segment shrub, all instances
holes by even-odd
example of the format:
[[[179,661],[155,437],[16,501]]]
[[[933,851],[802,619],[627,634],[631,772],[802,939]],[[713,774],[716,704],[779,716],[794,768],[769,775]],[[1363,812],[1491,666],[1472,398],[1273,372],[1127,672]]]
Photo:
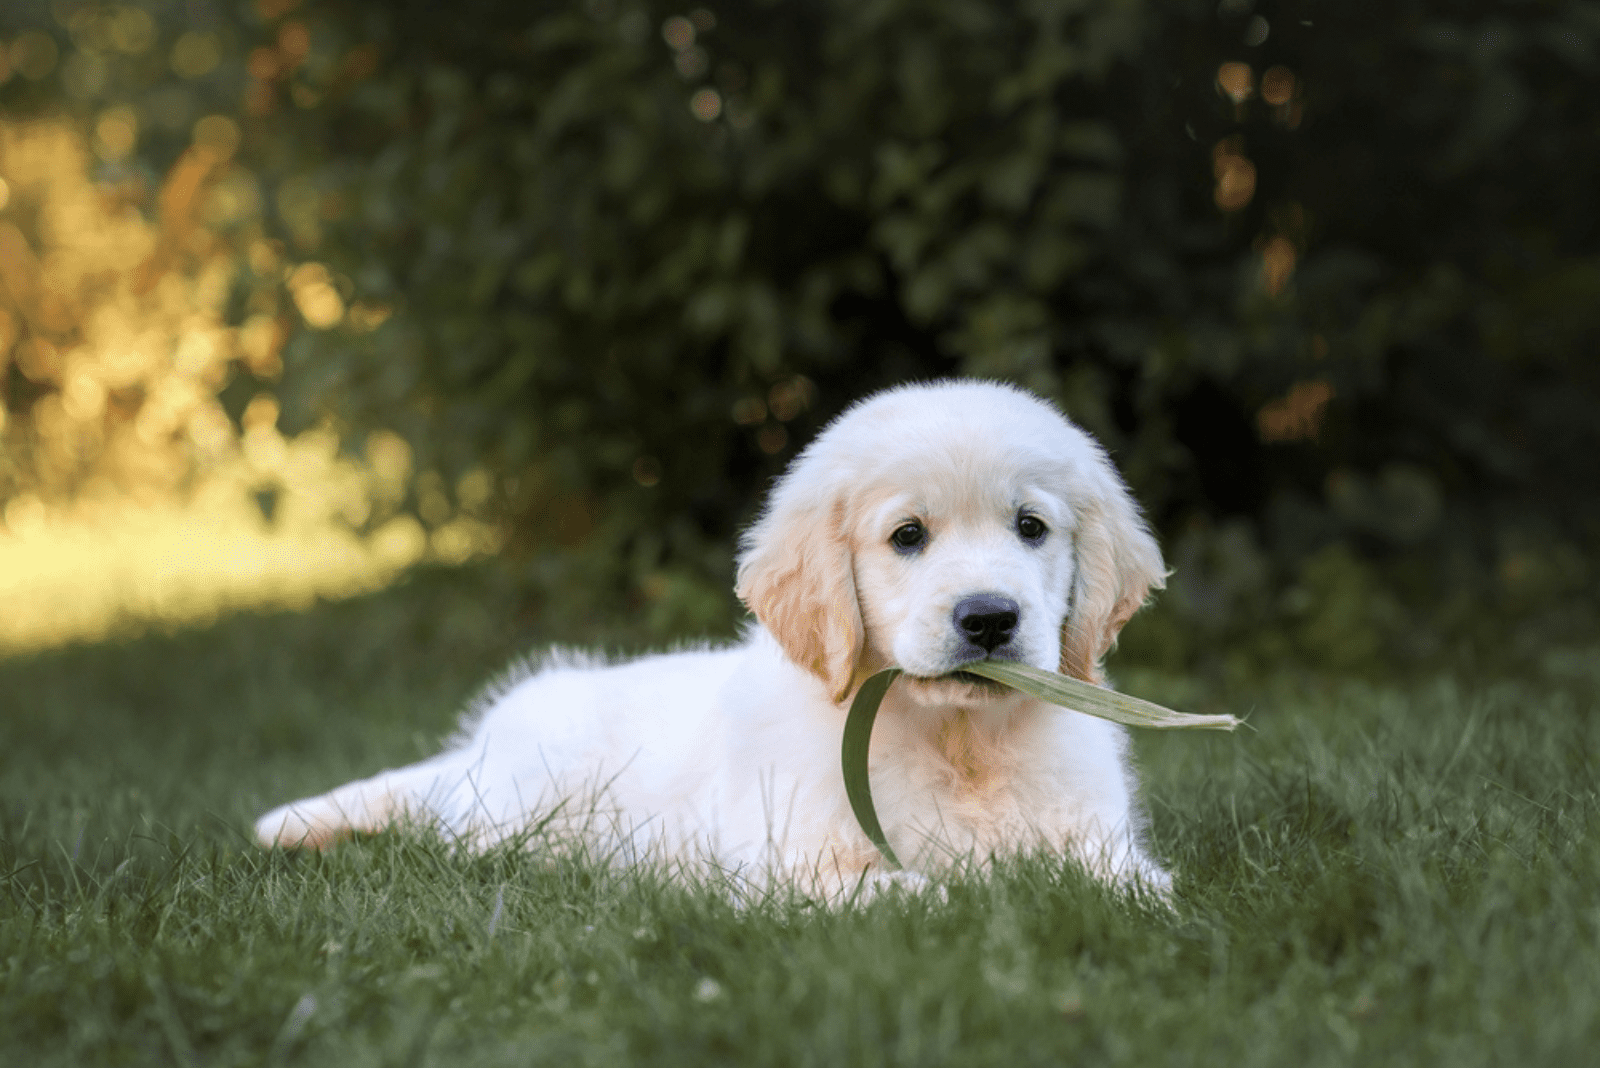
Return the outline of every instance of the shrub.
[[[334,2],[305,10],[269,3],[244,85],[247,157],[271,189],[269,219],[295,257],[324,264],[342,303],[301,307],[281,386],[287,414],[399,429],[453,485],[463,474],[514,527],[535,581],[563,604],[632,602],[662,630],[727,624],[731,540],[766,482],[822,421],[864,392],[908,378],[967,373],[1018,381],[1054,398],[1109,446],[1178,558],[1235,563],[1178,572],[1167,609],[1214,646],[1282,624],[1345,666],[1399,649],[1394,634],[1438,632],[1405,647],[1437,650],[1466,596],[1531,619],[1552,602],[1508,591],[1522,545],[1587,560],[1597,524],[1586,459],[1595,452],[1600,274],[1593,195],[1600,158],[1587,91],[1600,24],[1578,0],[1401,5],[1083,0],[780,3],[739,0],[687,11],[661,3]],[[1328,606],[1381,589],[1385,606],[1304,614],[1293,592],[1332,585]],[[1565,595],[1590,590],[1592,571],[1565,569]]]

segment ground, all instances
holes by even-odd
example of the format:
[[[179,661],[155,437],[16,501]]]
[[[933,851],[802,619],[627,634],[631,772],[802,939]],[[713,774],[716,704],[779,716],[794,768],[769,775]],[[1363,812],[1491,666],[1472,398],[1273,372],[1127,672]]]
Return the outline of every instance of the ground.
[[[1123,687],[1188,710],[1248,714],[1251,730],[1138,737],[1155,848],[1178,876],[1172,906],[1119,896],[1052,858],[1030,857],[950,880],[942,891],[833,913],[787,897],[734,907],[723,893],[531,848],[466,857],[419,836],[375,835],[320,857],[260,852],[248,840],[249,820],[270,804],[431,752],[451,727],[454,710],[508,657],[550,635],[480,583],[435,574],[374,596],[297,613],[234,616],[213,626],[0,660],[0,1063],[38,1065],[682,1064],[1452,1064],[1572,1065],[1600,1051],[1600,715],[1600,670],[1569,666],[1565,676],[1489,680],[1461,672],[1395,681],[1316,678],[1292,670],[1225,688],[1113,664]]]

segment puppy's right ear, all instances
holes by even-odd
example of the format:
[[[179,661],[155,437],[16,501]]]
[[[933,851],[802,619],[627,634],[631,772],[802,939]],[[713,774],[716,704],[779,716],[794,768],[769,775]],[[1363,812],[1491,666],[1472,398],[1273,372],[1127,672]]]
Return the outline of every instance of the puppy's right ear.
[[[737,574],[736,593],[778,642],[792,661],[821,678],[836,701],[847,697],[864,644],[864,627],[857,598],[849,539],[844,529],[842,502],[795,502],[778,493],[766,514],[745,536]]]

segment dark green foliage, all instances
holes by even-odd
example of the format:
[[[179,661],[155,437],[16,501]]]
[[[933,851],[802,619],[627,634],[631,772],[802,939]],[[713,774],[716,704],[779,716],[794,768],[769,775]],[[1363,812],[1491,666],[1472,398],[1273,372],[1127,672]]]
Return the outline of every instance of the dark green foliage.
[[[1290,626],[1299,652],[1341,667],[1370,662],[1380,650],[1428,654],[1472,612],[1449,595],[1517,610],[1522,557],[1589,549],[1595,521],[1583,466],[1596,445],[1594,361],[1600,281],[1592,191],[1600,176],[1587,91],[1600,25],[1587,4],[1285,4],[968,3],[777,5],[747,1],[719,6],[675,52],[663,4],[334,5],[320,9],[349,40],[377,40],[385,57],[375,76],[293,122],[308,172],[340,207],[323,246],[364,292],[404,311],[371,336],[300,336],[285,385],[303,399],[383,423],[413,412],[413,435],[450,468],[485,462],[511,478],[507,502],[534,543],[577,545],[585,576],[650,602],[684,600],[662,623],[707,621],[726,578],[729,541],[763,485],[820,420],[871,389],[908,378],[957,373],[1009,378],[1054,397],[1112,448],[1181,564],[1172,603],[1185,628],[1235,636],[1269,618]],[[1294,73],[1289,103],[1233,103],[1215,85],[1226,59]],[[1394,605],[1363,599],[1353,620],[1318,623],[1320,584],[1390,587],[1409,576]],[[1256,195],[1231,214],[1213,204],[1217,150],[1254,161]],[[762,417],[763,401],[800,374],[816,384],[815,406]],[[1593,585],[1586,564],[1548,574],[1533,601]],[[1273,279],[1261,250],[1276,237],[1294,271]],[[1270,405],[1298,399],[1302,421],[1268,428]],[[691,113],[695,92],[716,91],[715,120]],[[1241,43],[1257,16],[1271,31],[1257,47]]]
[[[1163,608],[1167,656],[1301,657],[1338,669],[1436,656],[1457,638],[1524,660],[1563,635],[1594,632],[1594,504],[1600,269],[1595,198],[1600,162],[1592,88],[1600,63],[1600,18],[1585,0],[1358,3],[1080,0],[779,3],[739,0],[692,10],[634,0],[329,3],[217,7],[229,58],[186,92],[249,102],[240,157],[266,182],[268,213],[295,258],[327,260],[354,299],[398,310],[377,330],[298,331],[280,390],[301,425],[327,411],[354,426],[397,426],[447,476],[485,465],[550,603],[625,604],[659,634],[728,626],[730,549],[765,484],[823,420],[868,391],[909,378],[966,373],[1018,381],[1054,398],[1110,448],[1160,529],[1177,572]],[[310,53],[263,81],[246,73],[248,49],[308,26]],[[163,115],[159,73],[120,60],[110,90]],[[182,146],[163,134],[141,146],[159,172]],[[1250,64],[1237,101],[1219,87],[1225,62]],[[45,87],[12,78],[6,100],[35,103]],[[155,6],[164,46],[189,17]]]

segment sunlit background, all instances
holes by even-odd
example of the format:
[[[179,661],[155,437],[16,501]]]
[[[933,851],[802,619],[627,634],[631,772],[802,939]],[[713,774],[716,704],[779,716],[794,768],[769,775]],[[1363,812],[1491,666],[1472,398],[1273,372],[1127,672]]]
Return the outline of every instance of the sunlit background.
[[[457,563],[495,548],[498,529],[459,513],[437,493],[421,497],[428,526],[400,507],[416,490],[411,448],[393,433],[366,433],[360,451],[341,450],[340,434],[328,424],[285,435],[273,386],[282,373],[281,349],[293,329],[369,331],[387,312],[349,301],[349,283],[318,262],[296,256],[263,232],[260,182],[233,158],[241,136],[237,118],[221,114],[186,115],[194,104],[180,98],[164,122],[187,121],[190,143],[161,175],[136,166],[137,152],[155,117],[126,103],[84,111],[106,91],[112,61],[166,64],[174,87],[211,73],[223,57],[217,33],[189,32],[163,40],[150,14],[138,6],[57,4],[57,26],[0,40],[0,79],[58,87],[72,113],[0,118],[0,382],[6,383],[0,423],[0,654],[135,631],[146,625],[192,624],[244,608],[294,607],[374,589],[421,560]],[[233,417],[218,394],[244,377],[255,384]]]

